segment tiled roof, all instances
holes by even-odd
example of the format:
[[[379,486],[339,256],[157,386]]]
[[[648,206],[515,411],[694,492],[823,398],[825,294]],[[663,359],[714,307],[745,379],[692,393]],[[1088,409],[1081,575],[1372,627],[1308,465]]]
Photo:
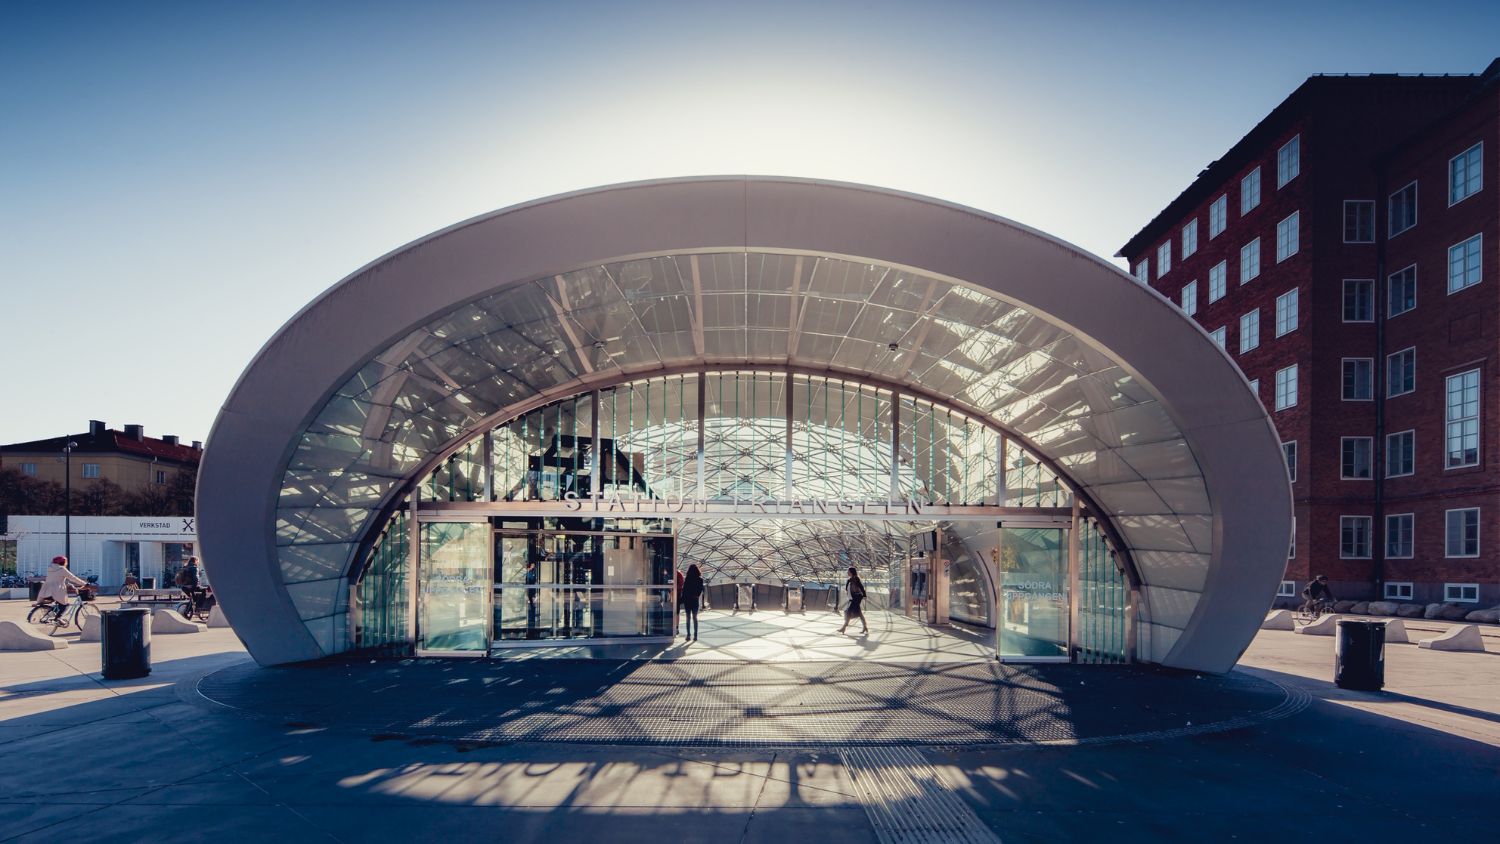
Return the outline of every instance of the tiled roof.
[[[203,449],[181,444],[170,444],[161,439],[148,437],[138,440],[120,431],[108,429],[99,434],[84,433],[0,446],[0,454],[60,452],[69,441],[77,443],[74,454],[124,454],[185,464],[197,464],[201,458]]]

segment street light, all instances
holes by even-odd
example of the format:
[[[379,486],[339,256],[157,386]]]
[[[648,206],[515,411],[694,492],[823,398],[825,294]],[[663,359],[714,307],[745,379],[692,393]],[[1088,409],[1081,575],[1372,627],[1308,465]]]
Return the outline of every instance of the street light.
[[[63,448],[65,467],[65,556],[71,561],[71,451],[78,447],[76,442],[71,441]]]

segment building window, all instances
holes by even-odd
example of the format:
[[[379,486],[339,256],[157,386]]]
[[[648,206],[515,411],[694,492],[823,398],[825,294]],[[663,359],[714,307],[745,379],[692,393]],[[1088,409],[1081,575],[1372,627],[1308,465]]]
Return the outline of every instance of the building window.
[[[1372,437],[1341,437],[1341,478],[1347,480],[1372,480]]]
[[[1211,204],[1209,210],[1209,235],[1211,240],[1224,231],[1226,226],[1227,204],[1227,195],[1222,195]]]
[[[1278,188],[1282,187],[1300,174],[1300,135],[1294,137],[1278,150],[1277,173],[1277,180]]]
[[[1197,281],[1195,280],[1181,288],[1181,307],[1184,313],[1189,316],[1195,315],[1197,311]]]
[[[1296,254],[1299,250],[1299,233],[1300,211],[1292,214],[1277,224],[1277,259],[1278,263]]]
[[[1298,400],[1297,392],[1298,384],[1298,368],[1296,364],[1275,372],[1275,395],[1274,404],[1275,410],[1279,411],[1295,406]]]
[[[1446,523],[1445,540],[1445,556],[1450,558],[1459,557],[1478,557],[1480,550],[1480,532],[1479,515],[1480,511],[1478,507],[1447,510],[1445,514]]]
[[[1362,559],[1371,557],[1371,528],[1372,518],[1368,516],[1340,516],[1340,558],[1351,559]]]
[[[1221,261],[1209,270],[1208,299],[1210,304],[1224,297],[1226,290],[1227,266],[1225,261]]]
[[[1478,465],[1479,440],[1478,418],[1479,408],[1479,370],[1475,369],[1447,377],[1446,382],[1446,445],[1445,468],[1453,468]]]
[[[1415,391],[1415,361],[1416,353],[1415,348],[1411,347],[1389,355],[1387,359],[1387,397],[1391,398],[1411,393]]]
[[[1291,527],[1289,539],[1288,555],[1288,559],[1295,559],[1297,528],[1297,520],[1294,514],[1291,520]]]
[[[166,471],[157,470],[154,474],[155,478],[155,484],[166,484]]]
[[[1413,596],[1413,584],[1410,582],[1386,582],[1384,585],[1384,598],[1387,600],[1410,600]]]
[[[1239,323],[1239,353],[1243,354],[1258,347],[1259,343],[1259,308],[1241,316]]]
[[[1444,601],[1454,603],[1478,603],[1478,584],[1472,583],[1464,584],[1444,583]]]
[[[1343,204],[1344,218],[1343,241],[1347,243],[1372,243],[1374,239],[1374,200],[1345,200]]]
[[[1257,167],[1241,180],[1241,216],[1245,215],[1260,204],[1261,198],[1261,168]]]
[[[1388,234],[1393,237],[1415,226],[1417,222],[1417,182],[1414,181],[1391,195],[1388,200]]]
[[[1416,305],[1416,265],[1414,264],[1388,276],[1388,307],[1387,312],[1388,318],[1403,314],[1414,309]]]
[[[1363,279],[1343,279],[1343,322],[1350,323],[1373,322],[1373,280]]]
[[[1170,270],[1171,266],[1172,246],[1171,241],[1167,241],[1159,246],[1156,253],[1157,265],[1157,278],[1161,278]]]
[[[1414,430],[1408,430],[1387,435],[1385,450],[1385,469],[1386,477],[1396,477],[1414,475]]]
[[[1478,192],[1482,187],[1482,150],[1483,146],[1482,141],[1449,161],[1449,205],[1454,204]]]
[[[1295,482],[1297,477],[1297,441],[1284,442],[1282,446],[1289,482]]]
[[[1481,250],[1482,234],[1477,234],[1472,237],[1451,247],[1448,252],[1449,267],[1448,282],[1448,293],[1453,293],[1479,283],[1481,279]]]
[[[1240,285],[1245,284],[1257,277],[1260,273],[1260,261],[1261,243],[1260,238],[1256,238],[1242,247],[1240,255]]]
[[[1198,248],[1198,232],[1197,219],[1195,217],[1182,227],[1182,257],[1184,260],[1196,252]]]
[[[1259,395],[1260,380],[1258,379],[1252,379],[1248,382],[1253,393],[1256,397],[1258,401]]]
[[[1413,544],[1414,515],[1409,513],[1387,515],[1385,521],[1386,556],[1390,558],[1413,558]]]
[[[1284,580],[1280,582],[1276,597],[1296,597],[1296,581]]]
[[[100,478],[100,464],[94,463],[84,463],[82,467],[82,477],[88,479]]]
[[[1214,343],[1221,349],[1225,349],[1226,345],[1226,327],[1222,326],[1210,332],[1210,336]]]
[[[23,475],[31,476],[35,476],[37,472],[37,464],[33,462],[21,463],[21,471]]]
[[[1275,306],[1275,336],[1280,337],[1298,328],[1298,307],[1299,297],[1298,288],[1293,288],[1277,298]]]
[[[1347,401],[1365,401],[1373,399],[1373,358],[1343,358],[1342,363],[1342,400]]]

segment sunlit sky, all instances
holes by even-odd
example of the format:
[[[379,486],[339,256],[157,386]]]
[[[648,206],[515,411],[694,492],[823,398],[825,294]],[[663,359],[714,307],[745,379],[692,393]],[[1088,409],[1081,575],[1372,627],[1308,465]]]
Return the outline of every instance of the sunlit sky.
[[[1500,3],[1267,2],[1245,3],[288,3],[0,4],[0,410],[0,443],[82,431],[90,417],[203,440],[233,382],[261,345],[308,300],[372,258],[452,222],[527,199],[601,184],[671,176],[736,173],[787,175],[869,183],[939,197],[1014,218],[1107,257],[1309,75],[1334,72],[1477,73],[1500,51]]]

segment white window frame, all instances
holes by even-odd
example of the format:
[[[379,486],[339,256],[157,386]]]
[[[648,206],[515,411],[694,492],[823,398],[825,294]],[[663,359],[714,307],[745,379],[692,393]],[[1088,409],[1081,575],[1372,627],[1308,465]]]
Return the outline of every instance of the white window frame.
[[[1240,317],[1239,322],[1239,353],[1244,354],[1255,349],[1260,345],[1259,316],[1260,309],[1256,308]]]
[[[1365,515],[1340,515],[1339,530],[1339,559],[1371,559],[1373,548],[1373,517]],[[1365,540],[1366,546],[1364,555],[1346,553],[1344,542],[1344,527],[1346,522],[1363,522],[1365,526]]]
[[[1374,243],[1375,213],[1374,208],[1376,200],[1343,200],[1343,206],[1344,210],[1342,238],[1342,242],[1346,244],[1369,244]],[[1369,213],[1370,230],[1368,239],[1358,240],[1350,240],[1348,236],[1349,232],[1349,210],[1351,205],[1356,206],[1368,207]]]
[[[1288,141],[1278,150],[1277,159],[1277,186],[1279,190],[1300,175],[1300,133]]]
[[[96,463],[83,463],[81,471],[81,477],[87,479],[97,479],[101,477],[101,473],[100,464]]]
[[[1259,396],[1260,378],[1250,379],[1249,384],[1252,391],[1258,400]]]
[[[1149,257],[1143,259],[1134,266],[1132,274],[1138,283],[1145,284],[1149,283],[1150,277]]]
[[[1387,306],[1386,319],[1390,319],[1414,311],[1417,305],[1417,264],[1413,263],[1395,272],[1388,275],[1387,284]],[[1394,309],[1394,281],[1399,277],[1403,277],[1410,271],[1411,293],[1411,306],[1399,311]]]
[[[1483,187],[1483,142],[1480,141],[1449,160],[1448,171],[1448,206],[1450,207],[1482,191]],[[1455,165],[1461,164],[1464,170],[1464,194],[1455,197]],[[1471,168],[1477,169],[1477,185],[1470,188],[1468,184],[1473,178],[1469,172]]]
[[[1276,371],[1275,376],[1275,388],[1274,409],[1279,412],[1298,405],[1298,364],[1293,364]]]
[[[1170,271],[1172,263],[1172,243],[1170,239],[1159,245],[1156,251],[1157,269],[1157,279],[1164,277]]]
[[[1482,545],[1482,522],[1479,507],[1465,507],[1445,510],[1444,531],[1444,557],[1450,559],[1467,559],[1480,557]],[[1473,553],[1454,553],[1451,541],[1452,521],[1454,514],[1474,513],[1474,548]],[[1468,540],[1466,535],[1461,541],[1466,544]],[[1467,532],[1467,524],[1461,527]]]
[[[1197,289],[1198,281],[1195,279],[1182,287],[1180,297],[1180,306],[1185,315],[1192,316],[1196,314],[1198,309],[1197,300]]]
[[[1283,458],[1287,469],[1289,483],[1295,483],[1297,478],[1298,441],[1288,441],[1282,443]]]
[[[1384,459],[1385,478],[1407,477],[1415,475],[1415,428],[1386,434]],[[1392,452],[1392,445],[1398,438],[1406,438],[1411,444],[1411,462],[1407,471],[1395,472],[1391,470],[1395,463],[1391,458]]]
[[[1483,278],[1483,233],[1480,232],[1449,247],[1448,252],[1448,293],[1451,295],[1479,284]],[[1455,286],[1454,262],[1454,252],[1460,250],[1461,275],[1461,283]],[[1473,271],[1473,278],[1469,281],[1468,253],[1470,244],[1473,244],[1473,254],[1477,260]]]
[[[1415,227],[1418,222],[1418,205],[1419,191],[1418,180],[1414,180],[1388,196],[1388,238],[1393,238]],[[1395,199],[1405,193],[1408,188],[1412,190],[1411,218],[1410,223],[1399,230],[1395,228],[1396,222],[1396,217],[1392,212]]]
[[[1227,291],[1227,261],[1222,261],[1210,269],[1208,280],[1208,302],[1212,304],[1225,296]]]
[[[1444,582],[1444,603],[1479,603],[1479,583],[1456,583]],[[1470,598],[1463,597],[1463,590],[1472,590],[1474,596]],[[1455,590],[1458,594],[1455,597]]]
[[[1385,552],[1384,556],[1388,559],[1413,559],[1415,544],[1415,522],[1413,513],[1395,513],[1385,515]],[[1392,520],[1405,520],[1407,535],[1407,544],[1405,548],[1405,553],[1393,553],[1391,549],[1391,526]]]
[[[1374,279],[1346,278],[1342,280],[1341,321],[1347,324],[1365,324],[1374,322]],[[1349,319],[1347,306],[1350,289],[1359,286],[1364,286],[1368,291],[1369,296],[1367,301],[1368,309],[1368,317],[1363,319]]]
[[[1242,217],[1261,204],[1261,166],[1257,167],[1241,179],[1240,187],[1241,195],[1240,212]]]
[[[1240,277],[1239,284],[1244,285],[1258,277],[1261,273],[1261,238],[1257,237],[1240,248]],[[1253,266],[1247,267],[1247,264],[1252,263],[1253,258]]]
[[[1413,596],[1413,582],[1406,582],[1388,581],[1384,583],[1383,598],[1388,601],[1395,600],[1411,600]]]
[[[1297,518],[1294,513],[1291,519],[1291,528],[1290,532],[1288,553],[1287,558],[1290,560],[1296,558],[1297,522]]]
[[[1182,236],[1181,250],[1183,261],[1198,251],[1198,219],[1194,217],[1181,229]]]
[[[1227,228],[1227,192],[1213,201],[1209,207],[1209,240],[1214,239]]]
[[[1341,359],[1340,377],[1341,391],[1341,400],[1348,402],[1373,401],[1374,387],[1374,381],[1373,358],[1363,357],[1346,357]],[[1364,362],[1368,364],[1368,380],[1369,396],[1365,398],[1351,398],[1346,389],[1345,376],[1351,363]]]
[[[1299,288],[1294,287],[1277,297],[1275,305],[1275,324],[1274,337],[1281,337],[1294,331],[1299,327]]]
[[[1453,374],[1445,378],[1444,402],[1445,416],[1444,439],[1444,462],[1445,470],[1469,467],[1479,465],[1482,448],[1482,431],[1479,425],[1480,410],[1483,398],[1482,389],[1481,370],[1476,368]],[[1463,379],[1470,375],[1474,376],[1475,412],[1473,416],[1461,416],[1455,419],[1449,414],[1452,409],[1452,382],[1456,379]],[[1473,422],[1475,442],[1475,456],[1472,462],[1453,462],[1452,442],[1454,437],[1452,430],[1454,425],[1460,425],[1459,439],[1469,436],[1466,432],[1468,422]],[[1461,400],[1461,404],[1467,404],[1466,400]],[[1468,389],[1460,385],[1462,391]]]
[[[1227,326],[1221,326],[1209,332],[1211,340],[1222,350],[1227,350],[1226,346],[1227,340]]]
[[[1277,224],[1276,238],[1277,246],[1277,263],[1280,263],[1297,254],[1300,249],[1300,210],[1292,213]]]
[[[1373,437],[1367,436],[1340,437],[1340,479],[1350,481],[1372,481],[1375,475],[1373,463]],[[1346,473],[1344,457],[1346,452],[1347,445],[1351,443],[1357,444],[1362,442],[1365,446],[1366,468],[1367,476],[1350,475]]]
[[[20,464],[22,474],[31,477],[35,477],[37,473],[37,464],[33,462],[24,462]]]
[[[1417,380],[1417,355],[1415,345],[1387,355],[1386,364],[1387,372],[1386,377],[1387,399],[1415,393]],[[1397,391],[1398,379],[1393,376],[1392,368],[1398,358],[1406,356],[1410,352],[1411,370],[1411,383],[1409,388]]]
[[[1275,597],[1282,598],[1292,598],[1297,596],[1296,585],[1296,581],[1292,580],[1281,580]]]

